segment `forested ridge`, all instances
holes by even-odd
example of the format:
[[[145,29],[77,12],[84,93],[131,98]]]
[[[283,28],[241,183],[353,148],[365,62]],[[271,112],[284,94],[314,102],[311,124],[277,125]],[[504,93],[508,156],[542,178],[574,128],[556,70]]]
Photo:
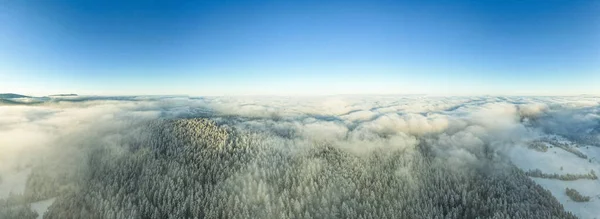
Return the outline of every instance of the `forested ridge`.
[[[566,212],[551,194],[534,183],[519,169],[483,156],[486,161],[483,165],[457,169],[437,158],[424,140],[415,151],[399,150],[395,151],[375,150],[366,155],[358,155],[330,145],[325,142],[315,142],[307,146],[295,146],[295,140],[218,125],[213,121],[205,119],[182,119],[154,121],[147,127],[151,137],[130,144],[126,153],[108,148],[98,147],[91,151],[81,185],[60,196],[44,216],[48,218],[478,218],[575,218],[572,214]]]
[[[55,178],[45,185],[42,173],[28,182],[28,191],[37,191],[38,196],[30,195],[28,199],[37,200],[58,195],[56,200],[45,213],[44,218],[294,218],[574,218],[549,192],[533,182],[523,171],[492,156],[491,150],[478,155],[481,162],[476,165],[456,167],[443,158],[424,139],[415,150],[396,150],[378,149],[358,154],[325,142],[300,143],[295,139],[218,124],[210,119],[177,119],[173,120],[157,120],[145,125],[147,137],[134,139],[124,138],[128,147],[124,150],[100,146],[92,148],[86,156],[87,162],[78,173],[60,176],[69,180],[70,184]],[[36,214],[26,209],[16,209],[16,205],[6,205],[2,218],[35,218]]]

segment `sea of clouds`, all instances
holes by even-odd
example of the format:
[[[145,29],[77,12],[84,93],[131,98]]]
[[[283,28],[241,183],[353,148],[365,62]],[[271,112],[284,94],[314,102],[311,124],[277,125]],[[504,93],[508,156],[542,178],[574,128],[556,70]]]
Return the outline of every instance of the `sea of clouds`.
[[[434,147],[434,153],[457,167],[478,164],[478,158],[492,150],[496,156],[509,158],[513,148],[526,146],[528,142],[550,134],[558,135],[573,139],[588,139],[584,143],[592,145],[600,141],[600,98],[588,96],[560,97],[499,97],[493,96],[465,97],[401,96],[324,96],[320,97],[100,97],[55,98],[50,101],[33,105],[0,105],[0,198],[23,191],[28,168],[41,162],[62,163],[66,169],[73,168],[84,159],[81,152],[99,142],[119,150],[124,138],[144,138],[140,126],[151,120],[202,117],[211,118],[219,124],[241,129],[267,133],[300,142],[325,142],[360,155],[378,149],[412,151],[419,143],[426,142]]]

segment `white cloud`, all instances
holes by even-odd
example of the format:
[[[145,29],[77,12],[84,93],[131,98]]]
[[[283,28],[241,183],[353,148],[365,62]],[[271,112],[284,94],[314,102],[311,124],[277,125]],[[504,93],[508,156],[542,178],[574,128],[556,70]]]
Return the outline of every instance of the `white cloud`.
[[[16,166],[25,166],[41,157],[62,158],[67,155],[58,155],[72,147],[87,147],[91,142],[121,148],[120,139],[137,136],[140,123],[160,118],[209,116],[218,121],[237,128],[266,134],[287,140],[280,147],[299,147],[317,142],[324,142],[359,155],[367,155],[374,151],[414,151],[420,143],[430,144],[434,152],[450,164],[459,167],[478,163],[487,149],[509,154],[514,153],[514,148],[542,135],[546,132],[579,136],[583,133],[592,136],[600,135],[600,111],[597,107],[600,99],[588,97],[548,97],[544,98],[512,97],[467,97],[445,98],[421,96],[328,96],[315,98],[301,97],[221,97],[199,98],[138,98],[123,101],[111,100],[48,103],[35,106],[0,106],[0,174],[6,182],[8,177],[17,176]],[[522,117],[536,119],[529,123],[523,123]],[[399,175],[408,175],[407,170],[397,170]],[[540,162],[550,162],[547,158]],[[6,188],[7,182],[0,186]]]

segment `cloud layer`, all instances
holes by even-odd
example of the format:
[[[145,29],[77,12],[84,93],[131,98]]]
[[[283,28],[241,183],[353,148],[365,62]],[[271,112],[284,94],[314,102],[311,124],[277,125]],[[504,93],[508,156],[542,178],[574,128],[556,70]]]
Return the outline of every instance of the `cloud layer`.
[[[427,144],[438,162],[461,169],[484,165],[482,160],[497,159],[509,163],[515,148],[523,148],[530,142],[550,134],[562,136],[570,141],[585,145],[594,145],[600,143],[600,98],[590,97],[451,97],[407,96],[332,96],[311,98],[263,97],[220,97],[204,98],[182,97],[138,97],[116,98],[85,97],[65,99],[55,98],[50,101],[33,105],[0,105],[0,199],[8,197],[9,193],[25,193],[23,174],[42,164],[55,171],[55,175],[76,173],[86,161],[89,151],[99,147],[107,148],[118,157],[120,153],[128,153],[131,142],[142,142],[150,136],[144,127],[155,121],[200,117],[208,118],[222,126],[249,133],[259,133],[272,139],[283,150],[305,150],[315,144],[326,144],[359,157],[370,157],[377,153],[410,153],[419,150],[419,145]],[[410,178],[409,171],[399,168],[397,174]],[[322,168],[308,164],[302,169]],[[235,177],[256,177],[239,175]]]

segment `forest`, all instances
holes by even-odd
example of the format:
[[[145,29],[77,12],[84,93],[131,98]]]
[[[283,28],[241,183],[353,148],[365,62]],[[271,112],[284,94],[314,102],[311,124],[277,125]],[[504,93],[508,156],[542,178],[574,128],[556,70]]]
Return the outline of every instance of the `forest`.
[[[149,138],[129,143],[127,152],[116,152],[110,148],[98,147],[90,151],[85,166],[80,173],[69,176],[44,176],[43,171],[34,171],[28,182],[27,192],[21,197],[15,197],[3,203],[2,218],[36,218],[36,213],[14,204],[43,199],[61,194],[45,214],[43,218],[576,218],[571,213],[565,212],[561,204],[547,191],[528,178],[526,172],[484,153],[478,155],[486,161],[476,166],[454,168],[439,157],[426,143],[420,144],[415,151],[402,150],[392,151],[374,150],[366,156],[354,154],[321,142],[301,146],[288,139],[221,126],[209,119],[181,119],[152,122],[146,126]],[[292,145],[284,149],[280,145]]]
[[[591,152],[587,148],[562,137],[552,138],[537,134],[538,129],[552,113],[534,117],[518,111],[511,105],[494,103],[456,112],[421,114],[382,113],[369,119],[368,113],[350,109],[338,116],[310,114],[312,108],[262,113],[262,107],[257,111],[229,111],[224,103],[201,103],[218,100],[199,100],[163,99],[117,102],[78,102],[52,103],[50,112],[46,106],[9,110],[5,115],[28,118],[39,114],[38,126],[48,129],[50,138],[38,137],[48,148],[22,144],[30,154],[9,153],[27,158],[11,161],[9,157],[0,155],[0,162],[12,165],[12,171],[24,175],[23,190],[0,198],[0,219],[65,218],[191,218],[526,218],[579,218],[576,214],[566,209],[565,204],[573,208],[578,207],[555,197],[564,196],[579,203],[595,203],[596,195],[579,185],[596,182],[595,163],[581,157]],[[13,184],[15,177],[0,167],[0,187]],[[559,185],[560,190],[551,190],[537,179],[570,184]],[[554,171],[544,158],[559,163],[561,172]],[[546,166],[525,166],[517,161],[537,161]],[[510,151],[534,157],[515,157]],[[590,166],[576,167],[578,161]],[[459,117],[465,111],[469,117]]]

